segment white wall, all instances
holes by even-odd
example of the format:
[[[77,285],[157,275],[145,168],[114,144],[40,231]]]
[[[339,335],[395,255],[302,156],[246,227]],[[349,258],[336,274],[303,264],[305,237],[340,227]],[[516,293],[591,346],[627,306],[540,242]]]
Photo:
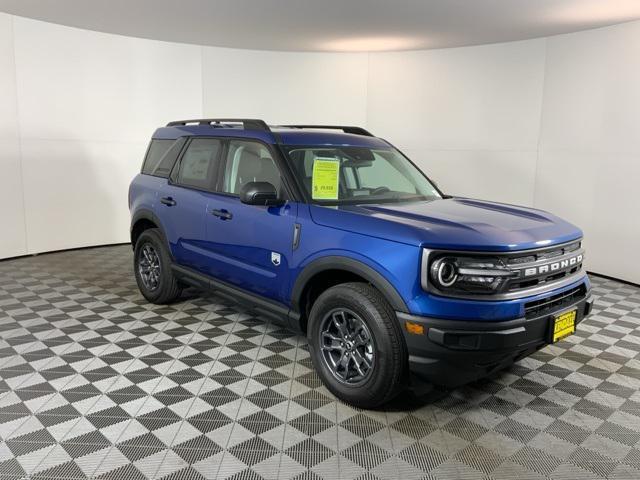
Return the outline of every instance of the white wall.
[[[20,129],[27,240],[27,251],[31,253],[82,246],[127,241],[129,220],[127,202],[128,182],[138,172],[150,135],[158,124],[180,116],[200,116],[202,109],[200,48],[97,33],[14,17],[14,32],[18,114]]]
[[[96,33],[0,14],[0,166],[3,172],[0,193],[0,212],[3,234],[0,238],[0,258],[72,247],[121,242],[128,240],[127,186],[138,169],[149,137],[155,128],[172,119],[205,116],[256,116],[273,123],[302,122],[360,124],[393,142],[411,156],[449,193],[535,206],[556,212],[582,227],[587,235],[589,269],[640,283],[640,267],[631,248],[640,243],[640,210],[634,197],[640,175],[640,22],[556,37],[512,43],[431,51],[351,54],[263,52],[175,44]]]
[[[640,21],[612,27],[548,38],[542,125],[534,204],[540,208],[552,210],[583,227],[586,235],[590,270],[640,283],[640,263],[637,252],[640,240]]]
[[[366,125],[366,103],[368,54],[269,52],[203,47],[203,58],[204,114],[208,116],[227,117],[263,118],[273,124],[302,123],[349,124]]]
[[[13,19],[10,15],[0,14],[0,180],[0,258],[21,255],[27,252],[22,182],[16,87],[13,36]]]
[[[545,40],[530,41],[465,48],[412,52],[377,53],[371,55],[368,91],[368,127],[377,134],[385,137],[405,152],[448,193],[522,204],[532,205],[543,84]]]

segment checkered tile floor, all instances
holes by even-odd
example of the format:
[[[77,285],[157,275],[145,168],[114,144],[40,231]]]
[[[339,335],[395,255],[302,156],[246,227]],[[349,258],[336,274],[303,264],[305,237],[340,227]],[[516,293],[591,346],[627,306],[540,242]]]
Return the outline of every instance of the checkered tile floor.
[[[311,365],[305,339],[252,316],[242,308],[210,294],[204,297],[188,293],[182,302],[166,307],[147,304],[138,292],[133,279],[129,245],[59,253],[0,262],[0,479],[87,478],[141,479],[270,478],[536,479],[640,478],[640,289],[594,277],[595,313],[566,341],[546,348],[496,376],[451,392],[436,390],[419,397],[408,394],[381,412],[357,410],[335,400],[321,384]]]

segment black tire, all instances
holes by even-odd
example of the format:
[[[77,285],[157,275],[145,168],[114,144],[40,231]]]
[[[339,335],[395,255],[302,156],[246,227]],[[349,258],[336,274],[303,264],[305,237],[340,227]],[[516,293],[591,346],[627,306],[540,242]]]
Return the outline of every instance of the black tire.
[[[407,349],[395,312],[378,290],[368,284],[355,282],[342,284],[329,288],[319,296],[311,308],[307,333],[312,361],[319,375],[328,389],[337,397],[348,403],[361,408],[376,408],[388,402],[405,388],[408,368]],[[339,344],[332,334],[326,330],[333,327],[333,317],[341,314],[342,309],[358,325],[365,324],[368,330],[365,334],[373,340],[371,362],[360,362],[355,376],[362,379],[351,385],[339,375],[345,371],[336,373],[336,357],[346,356],[355,351],[354,345],[363,342],[341,342],[337,350],[334,346]],[[366,375],[359,374],[361,366],[372,365]],[[356,356],[350,361],[355,369]],[[332,359],[327,358],[327,351],[331,351]],[[347,344],[347,355],[341,348]],[[329,338],[330,346],[326,349],[326,343]],[[361,352],[356,359],[363,359]],[[370,347],[359,347],[365,349]]]
[[[171,267],[172,261],[169,253],[161,233],[158,228],[152,228],[144,231],[139,237],[136,242],[134,250],[134,271],[137,284],[140,291],[145,298],[150,302],[156,304],[165,304],[173,302],[181,296],[182,288],[173,274]],[[145,262],[145,252],[150,252],[149,248],[153,251],[157,257],[158,262],[157,273],[157,282],[150,282],[148,278],[144,278],[143,273],[141,273],[141,262]]]

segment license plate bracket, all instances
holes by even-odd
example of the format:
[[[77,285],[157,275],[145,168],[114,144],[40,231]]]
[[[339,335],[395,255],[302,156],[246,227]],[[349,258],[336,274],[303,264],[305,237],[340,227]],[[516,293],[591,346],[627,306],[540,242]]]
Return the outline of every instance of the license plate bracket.
[[[551,318],[550,327],[550,343],[555,343],[575,333],[577,313],[577,309],[575,308],[555,315]]]

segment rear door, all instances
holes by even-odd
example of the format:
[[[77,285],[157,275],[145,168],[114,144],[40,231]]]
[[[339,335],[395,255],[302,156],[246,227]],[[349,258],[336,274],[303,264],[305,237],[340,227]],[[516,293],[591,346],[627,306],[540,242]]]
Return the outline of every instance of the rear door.
[[[206,236],[205,221],[208,203],[217,182],[221,159],[222,141],[215,138],[193,138],[188,143],[180,159],[173,169],[167,184],[160,193],[156,210],[162,221],[175,261],[179,264],[203,272],[209,271],[207,264],[210,260],[205,248]]]
[[[211,258],[209,273],[226,282],[277,301],[285,301],[294,234],[294,225],[296,221],[298,206],[297,202],[288,201],[282,206],[257,206],[243,204],[239,198],[240,189],[246,182],[259,181],[272,183],[281,196],[288,198],[279,170],[274,159],[274,154],[265,144],[250,140],[231,139],[227,141],[218,187],[219,193],[211,196],[206,223],[207,249]]]

